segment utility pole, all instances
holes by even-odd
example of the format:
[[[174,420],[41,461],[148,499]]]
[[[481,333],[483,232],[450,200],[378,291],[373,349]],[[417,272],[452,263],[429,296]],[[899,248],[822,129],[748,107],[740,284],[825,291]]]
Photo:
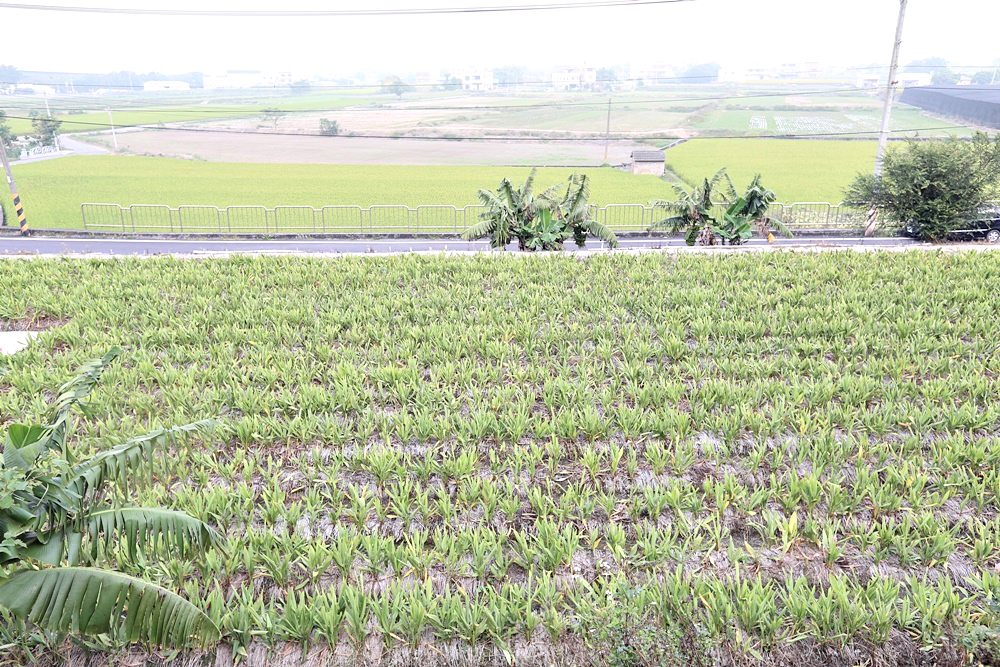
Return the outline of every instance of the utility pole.
[[[900,0],[900,6],[897,25],[885,95],[885,99],[875,167],[875,175],[877,179],[881,177],[884,158],[891,126],[891,113],[897,86],[898,62],[903,33],[905,15],[908,0]]]
[[[609,152],[610,134],[611,114],[612,98],[609,96],[608,102],[605,146],[603,164],[607,164]]]
[[[119,149],[113,117],[111,108],[107,106],[107,111],[109,118],[110,127],[113,140],[114,150],[117,153]]]
[[[9,160],[7,156],[7,146],[3,139],[0,139],[0,162],[3,166],[14,206],[15,214],[17,217],[21,234],[25,236],[29,234],[28,226],[23,207],[14,178]],[[6,226],[6,220],[4,220],[4,226]]]
[[[883,169],[883,165],[891,127],[891,113],[896,91],[899,55],[902,41],[905,16],[908,0],[900,0],[899,12],[886,89],[883,113],[875,164],[874,174],[877,181],[881,179]],[[873,236],[877,223],[877,210],[874,206],[869,212],[865,236]]]

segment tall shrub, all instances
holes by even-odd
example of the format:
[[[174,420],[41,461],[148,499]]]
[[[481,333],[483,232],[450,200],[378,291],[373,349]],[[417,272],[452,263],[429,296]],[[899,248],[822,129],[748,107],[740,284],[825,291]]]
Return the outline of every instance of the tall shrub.
[[[844,202],[854,206],[874,208],[889,220],[902,226],[914,237],[930,241],[943,240],[951,232],[961,228],[987,202],[1000,193],[1000,136],[993,138],[978,132],[971,140],[951,139],[940,141],[911,141],[888,152],[885,158],[882,179],[877,179],[871,174],[859,174],[846,191]]]

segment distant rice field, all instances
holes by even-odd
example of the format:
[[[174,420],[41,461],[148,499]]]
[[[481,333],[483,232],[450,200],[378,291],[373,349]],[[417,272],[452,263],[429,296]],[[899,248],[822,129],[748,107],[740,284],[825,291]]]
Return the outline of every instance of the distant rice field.
[[[876,141],[785,140],[762,139],[696,139],[668,151],[668,166],[679,176],[692,184],[725,167],[738,186],[742,187],[757,173],[761,173],[765,185],[775,191],[779,199],[785,202],[802,201],[839,203],[843,198],[844,190],[858,172],[870,169],[874,162]]]
[[[295,165],[212,163],[180,159],[105,155],[101,156],[80,156],[16,166],[16,174],[32,227],[69,228],[82,226],[80,204],[86,202],[104,202],[121,204],[212,205],[221,207],[235,205],[403,205],[412,206],[442,204],[460,207],[477,203],[476,192],[481,188],[495,188],[504,176],[519,182],[529,174],[528,168],[371,165]],[[536,184],[541,188],[564,182],[575,170],[593,177],[591,202],[598,204],[619,203],[644,203],[671,195],[669,186],[655,176],[637,176],[610,168],[540,168]]]

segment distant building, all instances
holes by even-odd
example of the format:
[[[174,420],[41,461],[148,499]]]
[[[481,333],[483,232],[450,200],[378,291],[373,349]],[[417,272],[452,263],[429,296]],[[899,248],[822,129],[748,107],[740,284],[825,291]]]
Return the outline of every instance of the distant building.
[[[484,70],[469,71],[460,76],[463,90],[476,92],[491,91],[496,88],[495,79],[492,70]]]
[[[917,87],[930,86],[934,75],[930,73],[908,73],[904,72],[897,75],[898,86],[905,88],[912,88]],[[858,78],[856,84],[858,88],[873,89],[880,93],[884,93],[885,88],[887,81],[887,76],[879,74],[872,74]]]
[[[597,79],[597,71],[593,68],[586,68],[574,67],[572,68],[561,68],[554,71],[552,75],[552,86],[556,91],[577,90],[592,90],[596,87]]]
[[[638,150],[631,153],[631,172],[634,174],[663,176],[665,172],[665,151],[661,150]]]
[[[752,68],[724,68],[720,70],[718,79],[720,83],[744,83],[764,81],[771,79],[776,78],[774,74],[770,69],[761,67],[756,67]]]
[[[659,66],[655,66],[639,70],[637,74],[638,83],[643,87],[659,87],[678,81],[675,69],[671,67]]]
[[[257,70],[230,70],[223,73],[215,74],[205,74],[204,79],[204,88],[208,90],[217,89],[242,89],[290,87],[294,81],[292,72],[264,72]]]
[[[29,94],[45,96],[52,96],[56,94],[56,89],[54,86],[46,85],[23,83],[18,83],[14,89],[15,94]]]
[[[435,76],[432,72],[424,72],[418,72],[414,77],[414,85],[422,87],[429,87],[439,83],[442,77]]]
[[[182,81],[147,81],[143,83],[143,91],[148,92],[179,91],[188,91],[192,88],[189,83]]]
[[[828,78],[830,73],[818,62],[805,62],[803,63],[787,63],[761,67],[725,67],[720,70],[718,78],[719,83],[748,83],[783,80],[812,81]]]

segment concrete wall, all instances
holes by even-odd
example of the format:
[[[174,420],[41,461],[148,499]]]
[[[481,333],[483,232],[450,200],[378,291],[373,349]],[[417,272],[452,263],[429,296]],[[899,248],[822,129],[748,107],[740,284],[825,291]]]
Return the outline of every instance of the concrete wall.
[[[663,176],[665,172],[665,163],[659,162],[633,162],[631,170],[633,174]]]

